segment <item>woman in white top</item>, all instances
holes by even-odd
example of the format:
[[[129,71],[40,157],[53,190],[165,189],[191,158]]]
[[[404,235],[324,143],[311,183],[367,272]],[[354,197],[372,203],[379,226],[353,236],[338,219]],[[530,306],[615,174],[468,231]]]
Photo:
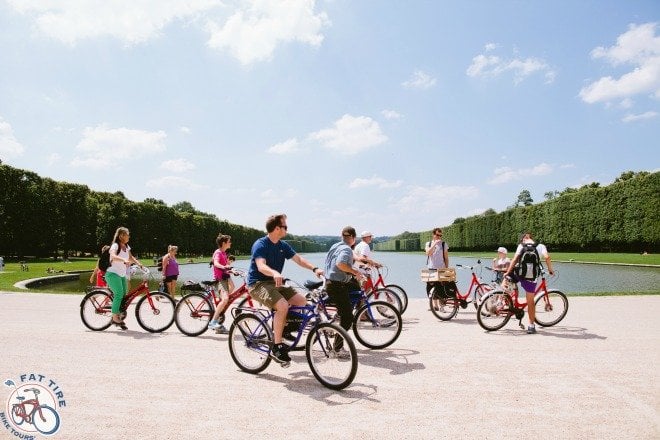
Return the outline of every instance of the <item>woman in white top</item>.
[[[112,323],[124,330],[128,329],[120,315],[120,308],[123,299],[128,290],[127,271],[128,267],[133,263],[138,264],[143,270],[143,266],[131,253],[130,247],[128,244],[130,234],[128,229],[124,227],[120,227],[116,230],[110,250],[110,266],[107,270],[105,276],[108,286],[113,293],[112,312]]]

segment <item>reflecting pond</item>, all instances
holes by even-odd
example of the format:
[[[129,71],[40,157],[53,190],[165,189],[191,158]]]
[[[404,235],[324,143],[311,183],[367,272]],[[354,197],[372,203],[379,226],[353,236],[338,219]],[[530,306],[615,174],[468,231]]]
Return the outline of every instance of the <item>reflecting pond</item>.
[[[660,285],[660,268],[654,268],[612,265],[601,265],[554,262],[553,265],[558,275],[549,280],[549,285],[570,294],[597,292],[643,292],[657,290]],[[404,288],[411,298],[425,298],[424,284],[420,280],[420,270],[424,267],[426,259],[423,254],[415,254],[391,252],[373,252],[373,258],[388,267],[387,283],[397,284]],[[186,280],[200,281],[211,278],[211,270],[207,263],[181,265],[180,283]],[[82,275],[80,282],[65,282],[41,287],[37,290],[56,292],[84,291],[88,286],[88,276]],[[301,282],[315,277],[310,271],[302,268],[292,261],[287,261],[284,270],[285,277]],[[301,254],[313,264],[323,268],[326,253]],[[457,274],[459,289],[466,289],[470,279],[470,271],[457,269]],[[455,257],[450,255],[450,267],[457,264],[470,265],[477,265],[477,258]],[[249,260],[238,260],[234,266],[247,269]],[[485,281],[490,281],[491,271],[482,270],[481,275]],[[152,268],[157,281],[161,275]],[[154,281],[152,285],[156,288],[158,282]],[[484,263],[490,266],[490,260]]]

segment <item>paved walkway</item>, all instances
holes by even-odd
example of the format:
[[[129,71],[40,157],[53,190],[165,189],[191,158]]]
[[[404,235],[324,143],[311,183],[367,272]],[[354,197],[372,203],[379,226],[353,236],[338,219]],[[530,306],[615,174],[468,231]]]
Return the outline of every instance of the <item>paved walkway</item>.
[[[512,322],[499,332],[486,333],[477,325],[474,310],[468,307],[449,323],[440,322],[430,314],[425,300],[411,300],[401,337],[390,349],[373,352],[358,345],[359,369],[354,383],[340,393],[324,388],[313,378],[302,352],[293,353],[294,364],[286,370],[274,364],[257,376],[240,372],[229,357],[226,337],[208,333],[194,339],[180,334],[175,326],[161,334],[148,334],[139,328],[132,313],[127,319],[128,331],[89,332],[79,320],[80,295],[0,293],[0,323],[4,340],[0,364],[0,380],[12,379],[20,385],[21,374],[39,373],[58,384],[67,406],[60,410],[62,428],[53,438],[115,439],[250,438],[362,438],[397,439],[401,438],[556,439],[659,438],[660,382],[660,296],[610,297],[570,297],[570,310],[565,320],[556,327],[541,329],[537,335],[527,335]],[[3,386],[0,398],[3,409],[12,390]],[[16,438],[0,423],[0,438]]]

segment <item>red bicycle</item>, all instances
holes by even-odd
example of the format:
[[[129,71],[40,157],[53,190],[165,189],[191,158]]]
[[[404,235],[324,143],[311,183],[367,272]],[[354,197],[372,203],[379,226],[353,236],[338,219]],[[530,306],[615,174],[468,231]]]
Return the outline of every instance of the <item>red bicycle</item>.
[[[145,330],[152,333],[162,332],[171,326],[174,320],[175,302],[167,293],[149,290],[149,280],[153,278],[148,268],[142,271],[143,278],[139,285],[129,291],[124,297],[120,306],[121,320],[126,317],[128,307],[136,298],[140,297],[136,305],[135,313],[138,324]],[[113,297],[112,291],[108,288],[94,287],[82,300],[80,306],[80,315],[84,325],[92,331],[101,331],[107,329],[112,323],[112,314],[111,309]]]
[[[55,410],[49,406],[40,403],[38,398],[39,390],[35,388],[24,389],[25,392],[30,392],[34,393],[34,398],[25,400],[25,397],[20,396],[16,398],[19,402],[13,404],[10,416],[13,423],[17,426],[21,426],[24,422],[33,425],[37,431],[44,435],[50,435],[57,431],[60,424],[60,420],[59,416]],[[28,411],[28,406],[32,407]]]
[[[459,305],[464,310],[471,301],[477,309],[485,294],[494,289],[491,285],[483,282],[477,275],[475,271],[475,266],[469,266],[458,264],[455,267],[471,271],[471,280],[468,289],[462,295],[455,282],[450,282],[450,284],[438,282],[432,287],[429,298],[430,309],[434,316],[443,321],[451,320],[458,312]],[[481,261],[477,259],[477,265],[481,266]]]
[[[220,301],[220,297],[216,291],[216,281],[203,281],[198,283],[184,284],[181,290],[191,292],[184,295],[177,305],[174,314],[174,320],[178,329],[184,334],[188,336],[197,336],[202,334],[208,329],[208,325]],[[243,281],[242,285],[229,294],[229,300],[225,308],[220,316],[219,322],[224,324],[226,312],[231,304],[239,298],[244,297],[237,307],[248,307],[253,308],[253,302],[248,293],[246,281],[246,272],[238,269],[233,269],[232,273],[237,276],[241,277]]]
[[[402,315],[408,307],[408,297],[406,291],[401,286],[393,284],[385,284],[384,277],[381,271],[381,267],[385,273],[385,278],[389,272],[389,270],[386,266],[378,265],[367,269],[364,273],[367,277],[367,280],[363,288],[366,292],[370,289],[374,290],[381,289],[385,289],[394,292],[398,297],[400,305],[399,311]],[[377,276],[374,283],[371,273],[371,270],[375,270]],[[377,294],[374,299],[378,299]]]
[[[481,327],[488,331],[495,331],[501,329],[514,315],[519,321],[519,326],[524,329],[523,319],[527,302],[521,302],[519,298],[519,291],[516,283],[510,283],[507,289],[497,289],[488,293],[483,297],[477,313],[477,319]],[[541,273],[541,281],[536,289],[534,298],[535,316],[535,322],[544,327],[552,326],[558,323],[566,316],[568,309],[568,301],[566,295],[559,290],[547,288],[546,273],[542,268]]]

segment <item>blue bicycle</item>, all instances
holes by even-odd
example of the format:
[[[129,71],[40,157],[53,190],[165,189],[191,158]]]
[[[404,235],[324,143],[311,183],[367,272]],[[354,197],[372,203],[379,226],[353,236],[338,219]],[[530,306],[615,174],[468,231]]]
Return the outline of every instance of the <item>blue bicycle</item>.
[[[363,345],[371,349],[382,349],[388,347],[397,340],[402,330],[402,319],[401,314],[397,307],[385,300],[375,300],[372,291],[369,295],[363,290],[349,292],[350,301],[353,307],[353,319],[351,328],[356,339]],[[323,304],[323,309],[328,319],[333,319],[336,315],[336,308],[328,303],[329,299],[325,291],[324,281],[309,280],[304,283],[304,287],[310,292],[320,297]]]
[[[293,351],[304,338],[305,342],[305,352],[308,364],[315,378],[326,387],[337,390],[345,388],[352,383],[357,372],[357,352],[354,343],[346,331],[325,317],[323,291],[310,293],[308,305],[289,307],[288,323],[298,323],[297,333],[290,346]],[[274,344],[273,340],[272,323],[275,312],[236,306],[232,311],[234,319],[229,331],[229,348],[232,359],[241,370],[253,374],[257,374],[266,369],[271,361],[270,353]],[[286,362],[282,367],[289,367]]]

